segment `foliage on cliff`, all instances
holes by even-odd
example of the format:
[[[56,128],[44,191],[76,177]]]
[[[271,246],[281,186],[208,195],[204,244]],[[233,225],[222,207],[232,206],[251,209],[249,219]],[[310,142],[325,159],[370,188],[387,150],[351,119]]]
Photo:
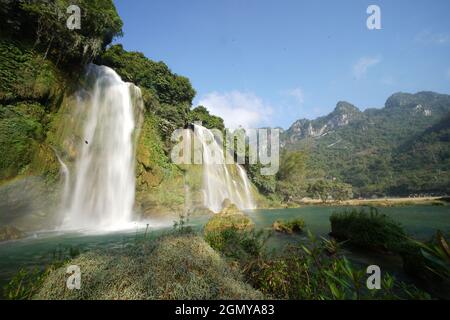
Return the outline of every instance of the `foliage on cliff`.
[[[63,99],[75,90],[80,72],[87,62],[97,56],[114,37],[121,34],[122,23],[111,0],[73,0],[49,0],[43,1],[21,0],[3,0],[0,10],[0,180],[9,179],[21,174],[51,174],[54,179],[57,172],[57,163],[50,145],[47,140],[47,134]],[[69,16],[66,9],[71,5],[78,5],[81,10],[81,30],[71,30],[67,28],[66,21]]]
[[[21,173],[25,173],[31,169],[40,167],[39,161],[44,159],[38,156],[49,150],[45,143],[47,130],[52,119],[52,113],[56,109],[64,91],[65,81],[61,74],[51,61],[44,59],[28,46],[0,39],[0,167],[0,180],[11,178]]]
[[[115,69],[121,76],[123,80],[131,82],[139,86],[150,90],[156,94],[160,103],[175,104],[173,105],[183,104],[190,105],[195,95],[195,91],[192,87],[189,80],[185,77],[173,73],[163,61],[155,62],[147,58],[141,52],[128,52],[123,49],[122,45],[114,45],[104,52],[101,57],[97,60],[100,64],[109,66]]]
[[[193,109],[191,111],[189,114],[188,119],[190,123],[199,122],[201,122],[201,125],[209,129],[217,129],[222,131],[226,128],[225,127],[223,119],[217,116],[210,114],[210,113],[205,107],[200,105]]]
[[[0,28],[1,36],[13,39],[19,39],[23,42],[33,43],[33,48],[44,53],[44,57],[48,57],[57,63],[80,66],[91,60],[103,51],[113,38],[122,34],[122,22],[116,11],[112,0],[47,0],[43,1],[23,0],[3,0],[0,9]],[[70,5],[76,5],[80,8],[81,20],[81,28],[77,30],[70,30],[65,23],[71,14],[66,12]]]

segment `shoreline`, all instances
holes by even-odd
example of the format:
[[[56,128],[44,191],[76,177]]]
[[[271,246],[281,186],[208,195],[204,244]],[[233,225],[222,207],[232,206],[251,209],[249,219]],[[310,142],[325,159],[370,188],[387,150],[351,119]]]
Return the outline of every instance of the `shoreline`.
[[[339,201],[331,201],[323,202],[319,199],[305,199],[300,202],[296,203],[286,204],[278,207],[260,208],[263,209],[269,209],[292,208],[299,208],[303,206],[313,205],[316,206],[363,206],[386,207],[402,206],[415,205],[430,205],[445,206],[450,204],[449,197],[438,196],[440,197],[416,197],[412,198],[406,197],[390,197],[374,199],[354,199]]]

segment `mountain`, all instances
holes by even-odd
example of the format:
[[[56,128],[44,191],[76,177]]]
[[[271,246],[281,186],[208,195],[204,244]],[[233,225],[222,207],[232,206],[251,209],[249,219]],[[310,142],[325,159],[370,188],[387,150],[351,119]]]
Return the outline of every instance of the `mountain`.
[[[293,143],[304,138],[311,137],[317,137],[322,136],[339,127],[345,126],[354,120],[361,119],[362,113],[358,108],[347,102],[342,101],[337,103],[336,107],[333,112],[326,116],[318,118],[315,120],[302,119],[298,120],[285,132],[284,136],[287,137],[288,142]]]
[[[383,109],[367,109],[363,112],[349,102],[338,102],[334,111],[326,116],[312,120],[302,119],[295,122],[282,136],[282,145],[289,150],[306,150],[310,157],[309,165],[311,170],[329,177],[336,177],[345,182],[352,184],[357,194],[364,196],[383,195],[407,195],[421,193],[445,193],[450,191],[450,142],[450,131],[448,127],[450,122],[450,96],[432,92],[419,92],[415,94],[403,93],[394,93],[387,100]]]

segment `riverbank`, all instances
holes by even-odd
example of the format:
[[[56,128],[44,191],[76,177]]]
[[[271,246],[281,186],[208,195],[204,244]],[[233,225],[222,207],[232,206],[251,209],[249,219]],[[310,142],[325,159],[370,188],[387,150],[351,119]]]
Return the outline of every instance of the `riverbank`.
[[[314,205],[341,206],[361,206],[390,207],[397,206],[420,205],[449,205],[449,198],[441,197],[420,197],[408,198],[410,197],[396,198],[390,197],[388,198],[366,199],[353,199],[342,201],[330,201],[324,202],[319,199],[303,199],[299,205]]]

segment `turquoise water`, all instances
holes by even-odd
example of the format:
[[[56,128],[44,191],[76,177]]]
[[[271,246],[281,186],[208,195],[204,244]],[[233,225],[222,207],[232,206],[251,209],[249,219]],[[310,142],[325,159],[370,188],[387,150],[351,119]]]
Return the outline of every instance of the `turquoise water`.
[[[420,240],[427,240],[431,238],[438,229],[446,233],[450,233],[450,206],[431,206],[422,206],[386,207],[378,208],[379,213],[385,214],[400,223],[410,237]],[[274,221],[278,219],[285,219],[302,218],[305,222],[307,229],[317,236],[327,237],[331,229],[329,218],[332,213],[336,211],[341,211],[345,209],[351,209],[356,207],[309,206],[299,208],[265,210],[257,210],[247,213],[255,222],[257,228],[269,229]],[[364,267],[374,264],[380,266],[382,272],[388,272],[394,275],[398,279],[409,282],[413,281],[402,271],[402,261],[400,257],[396,256],[370,252],[354,248],[350,250],[344,248],[343,251],[347,258],[355,264]],[[276,233],[268,240],[268,246],[275,251],[279,248],[289,243],[304,242],[308,241],[306,233],[290,236]]]
[[[386,207],[378,208],[378,211],[389,216],[402,224],[409,235],[418,239],[427,239],[435,233],[438,228],[445,232],[450,232],[450,206],[404,206],[400,207]],[[316,234],[325,235],[331,231],[330,228],[329,217],[335,211],[339,211],[345,209],[345,207],[322,206],[308,206],[300,208],[264,210],[257,210],[248,213],[256,223],[257,227],[266,227],[271,225],[276,219],[290,219],[300,217],[304,219],[307,228]],[[350,209],[356,207],[347,207]]]
[[[62,252],[68,252],[68,248],[75,247],[83,251],[98,248],[111,248],[124,246],[144,237],[145,225],[132,230],[112,233],[94,235],[75,233],[41,233],[29,238],[0,244],[0,287],[4,285],[20,268],[40,267],[51,261]],[[409,235],[418,239],[428,239],[439,229],[445,232],[450,232],[450,206],[407,206],[403,207],[380,208],[379,211],[391,217],[401,223]],[[254,221],[258,229],[270,229],[273,222],[278,219],[289,219],[300,217],[304,219],[308,229],[317,235],[326,236],[330,231],[329,216],[335,211],[344,207],[335,207],[307,206],[300,208],[264,210],[257,210],[246,212]],[[353,250],[345,252],[351,260],[361,265],[378,264],[384,270],[394,273],[401,278],[405,277],[401,272],[401,261],[396,257],[385,256]],[[269,239],[268,246],[273,249],[277,249],[285,244],[306,240],[306,235],[296,235],[292,236],[276,234]],[[150,228],[147,234],[147,238],[157,236],[172,229],[170,221],[164,227]],[[197,217],[191,219],[191,224],[199,231],[209,217]]]

